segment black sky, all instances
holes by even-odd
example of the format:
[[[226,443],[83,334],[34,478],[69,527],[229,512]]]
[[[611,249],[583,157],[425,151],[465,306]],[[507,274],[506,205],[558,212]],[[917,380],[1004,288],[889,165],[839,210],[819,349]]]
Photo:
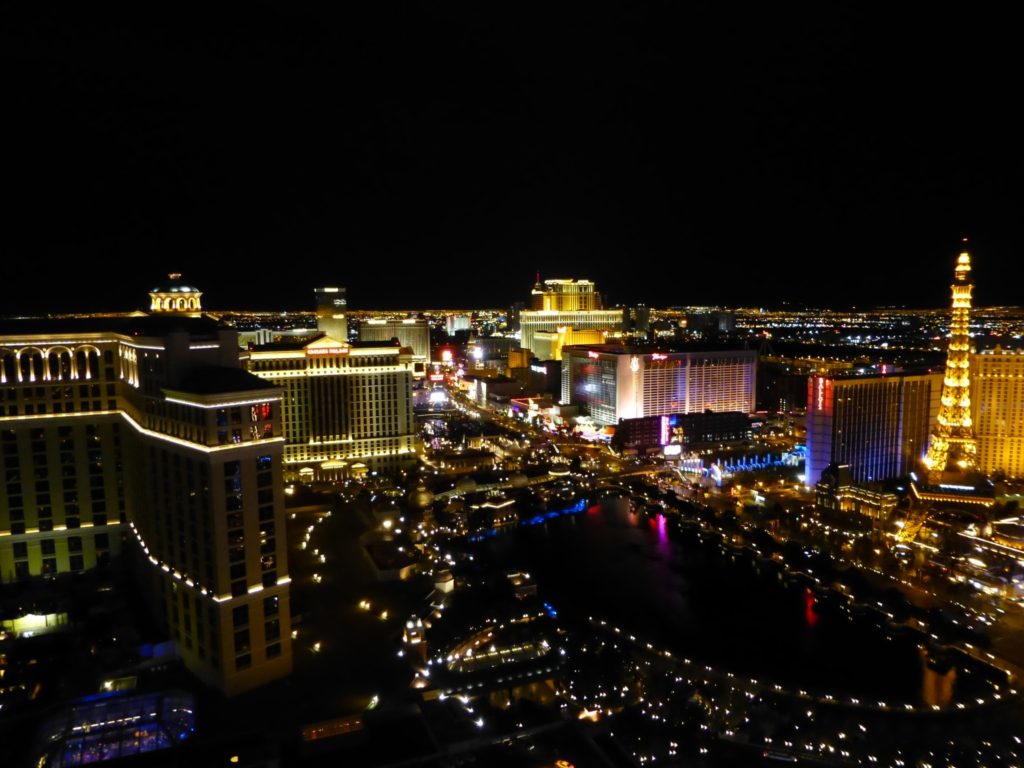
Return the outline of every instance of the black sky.
[[[0,12],[3,100],[2,313],[141,307],[148,285],[175,268],[203,289],[212,308],[297,308],[307,305],[314,283],[346,283],[353,307],[500,306],[526,297],[534,275],[592,277],[613,302],[848,305],[944,306],[958,240],[972,236],[980,303],[1020,303],[1024,182],[1018,80],[1023,69],[1015,25],[1005,18],[929,8],[927,14],[855,3],[733,5],[718,3],[589,4],[571,10],[553,4],[264,2],[91,4],[9,3]]]

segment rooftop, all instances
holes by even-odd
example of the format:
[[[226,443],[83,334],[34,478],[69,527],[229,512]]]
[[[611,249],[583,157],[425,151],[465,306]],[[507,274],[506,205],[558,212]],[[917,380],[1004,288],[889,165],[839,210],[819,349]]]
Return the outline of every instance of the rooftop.
[[[205,395],[273,389],[274,385],[269,382],[242,369],[217,366],[202,366],[193,369],[172,389],[191,394]]]

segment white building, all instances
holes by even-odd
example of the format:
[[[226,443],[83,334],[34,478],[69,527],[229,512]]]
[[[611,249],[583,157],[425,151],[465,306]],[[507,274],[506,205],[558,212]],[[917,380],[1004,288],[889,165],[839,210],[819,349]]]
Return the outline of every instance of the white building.
[[[454,335],[456,331],[463,330],[469,330],[471,327],[471,318],[467,315],[448,315],[446,318],[446,329],[449,336]]]
[[[748,350],[697,352],[652,352],[614,345],[565,346],[562,351],[562,403],[581,406],[600,425],[616,425],[620,419],[669,414],[701,412],[706,410],[752,412],[755,407],[756,352]]]
[[[425,367],[430,361],[430,329],[426,320],[414,318],[395,319],[373,318],[361,322],[359,326],[359,339],[363,342],[388,342],[396,338],[400,345],[411,349],[415,375],[419,378],[425,375]]]

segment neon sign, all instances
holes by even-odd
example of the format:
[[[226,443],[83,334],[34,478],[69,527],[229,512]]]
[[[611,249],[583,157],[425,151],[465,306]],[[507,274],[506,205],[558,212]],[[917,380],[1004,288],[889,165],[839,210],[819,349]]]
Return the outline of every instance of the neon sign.
[[[322,347],[318,348],[307,348],[304,353],[308,356],[344,355],[348,353],[349,349],[345,347]]]

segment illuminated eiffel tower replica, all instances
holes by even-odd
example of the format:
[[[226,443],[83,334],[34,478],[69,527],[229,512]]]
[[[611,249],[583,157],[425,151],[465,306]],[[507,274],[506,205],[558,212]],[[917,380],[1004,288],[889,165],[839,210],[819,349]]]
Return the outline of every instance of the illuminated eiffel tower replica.
[[[971,261],[969,253],[965,251],[959,254],[956,264],[952,289],[952,316],[945,374],[937,420],[932,430],[924,463],[932,483],[939,481],[945,472],[964,473],[977,469],[977,446],[971,416],[970,381],[970,318],[973,284],[971,277]]]
[[[923,503],[911,516],[898,539],[912,539],[934,510],[936,502],[941,507],[951,504],[955,507],[991,507],[994,502],[993,486],[977,468],[977,441],[974,434],[971,413],[970,378],[970,319],[973,284],[971,276],[971,256],[964,250],[957,258],[952,287],[952,313],[946,366],[938,413],[923,463],[927,479],[919,488],[916,482],[911,484],[912,494]]]

